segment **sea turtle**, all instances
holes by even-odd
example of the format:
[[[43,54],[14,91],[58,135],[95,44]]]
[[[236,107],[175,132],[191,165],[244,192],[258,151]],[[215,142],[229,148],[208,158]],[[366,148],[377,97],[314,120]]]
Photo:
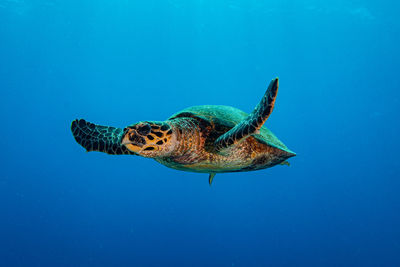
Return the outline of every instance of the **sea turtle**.
[[[279,164],[287,164],[286,159],[297,155],[288,149],[270,130],[263,126],[273,109],[278,90],[278,77],[271,81],[265,94],[252,113],[248,114],[238,109],[229,106],[213,105],[194,106],[185,109],[173,115],[165,121],[141,121],[123,129],[107,126],[96,125],[81,119],[72,121],[71,129],[76,141],[88,151],[98,151],[117,155],[124,154],[137,155],[154,159],[165,166],[179,170],[195,172],[209,173],[210,185],[216,173],[250,171],[264,169]]]

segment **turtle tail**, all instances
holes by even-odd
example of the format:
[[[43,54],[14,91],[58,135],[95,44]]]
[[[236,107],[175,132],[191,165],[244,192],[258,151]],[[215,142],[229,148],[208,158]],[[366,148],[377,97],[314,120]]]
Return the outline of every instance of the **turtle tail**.
[[[120,128],[111,127],[107,126],[96,125],[92,123],[88,122],[83,119],[77,119],[72,122],[71,126],[71,130],[73,135],[75,139],[81,146],[85,148],[87,152],[93,151],[97,151],[115,155],[128,154],[136,154],[128,150],[121,142],[123,136],[124,130]]]

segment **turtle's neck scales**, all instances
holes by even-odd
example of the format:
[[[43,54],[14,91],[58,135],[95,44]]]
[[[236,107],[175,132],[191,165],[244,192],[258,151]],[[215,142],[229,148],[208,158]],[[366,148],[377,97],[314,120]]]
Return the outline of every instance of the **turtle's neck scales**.
[[[204,145],[202,141],[199,124],[195,119],[191,118],[177,118],[170,121],[169,122],[174,131],[176,135],[176,144],[175,148],[171,154],[175,161],[183,163],[193,163],[201,159],[205,155],[202,155],[203,147]]]

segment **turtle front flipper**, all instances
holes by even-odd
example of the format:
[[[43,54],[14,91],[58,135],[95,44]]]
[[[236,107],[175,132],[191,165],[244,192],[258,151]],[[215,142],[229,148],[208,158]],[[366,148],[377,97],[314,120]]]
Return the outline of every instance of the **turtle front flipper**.
[[[279,84],[278,78],[274,78],[270,83],[266,92],[261,100],[251,114],[250,114],[233,128],[224,134],[219,137],[214,143],[216,151],[220,151],[236,143],[252,134],[253,134],[260,130],[260,129],[267,119],[272,112],[277,94],[278,90]]]
[[[83,119],[78,120],[74,120],[71,125],[71,130],[74,137],[77,142],[88,151],[96,151],[103,152],[109,154],[119,155],[124,154],[135,154],[127,149],[124,145],[121,144],[121,140],[123,135],[123,129],[113,127],[96,125],[92,123],[88,122]]]

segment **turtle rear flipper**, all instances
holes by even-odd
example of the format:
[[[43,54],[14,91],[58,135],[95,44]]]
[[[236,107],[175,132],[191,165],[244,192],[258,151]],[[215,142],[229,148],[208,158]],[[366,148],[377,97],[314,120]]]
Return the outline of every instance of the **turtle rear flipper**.
[[[104,152],[108,154],[120,155],[123,154],[135,154],[128,150],[125,146],[121,144],[121,140],[123,135],[123,129],[113,127],[96,125],[92,123],[88,122],[83,119],[78,120],[74,120],[71,125],[71,130],[76,141],[89,152],[90,151],[95,151]]]
[[[216,151],[220,151],[238,142],[242,139],[247,137],[252,134],[257,133],[268,118],[272,112],[277,94],[278,90],[279,84],[278,78],[274,78],[270,83],[266,92],[261,100],[251,114],[250,114],[233,128],[224,134],[219,137],[214,143]]]

